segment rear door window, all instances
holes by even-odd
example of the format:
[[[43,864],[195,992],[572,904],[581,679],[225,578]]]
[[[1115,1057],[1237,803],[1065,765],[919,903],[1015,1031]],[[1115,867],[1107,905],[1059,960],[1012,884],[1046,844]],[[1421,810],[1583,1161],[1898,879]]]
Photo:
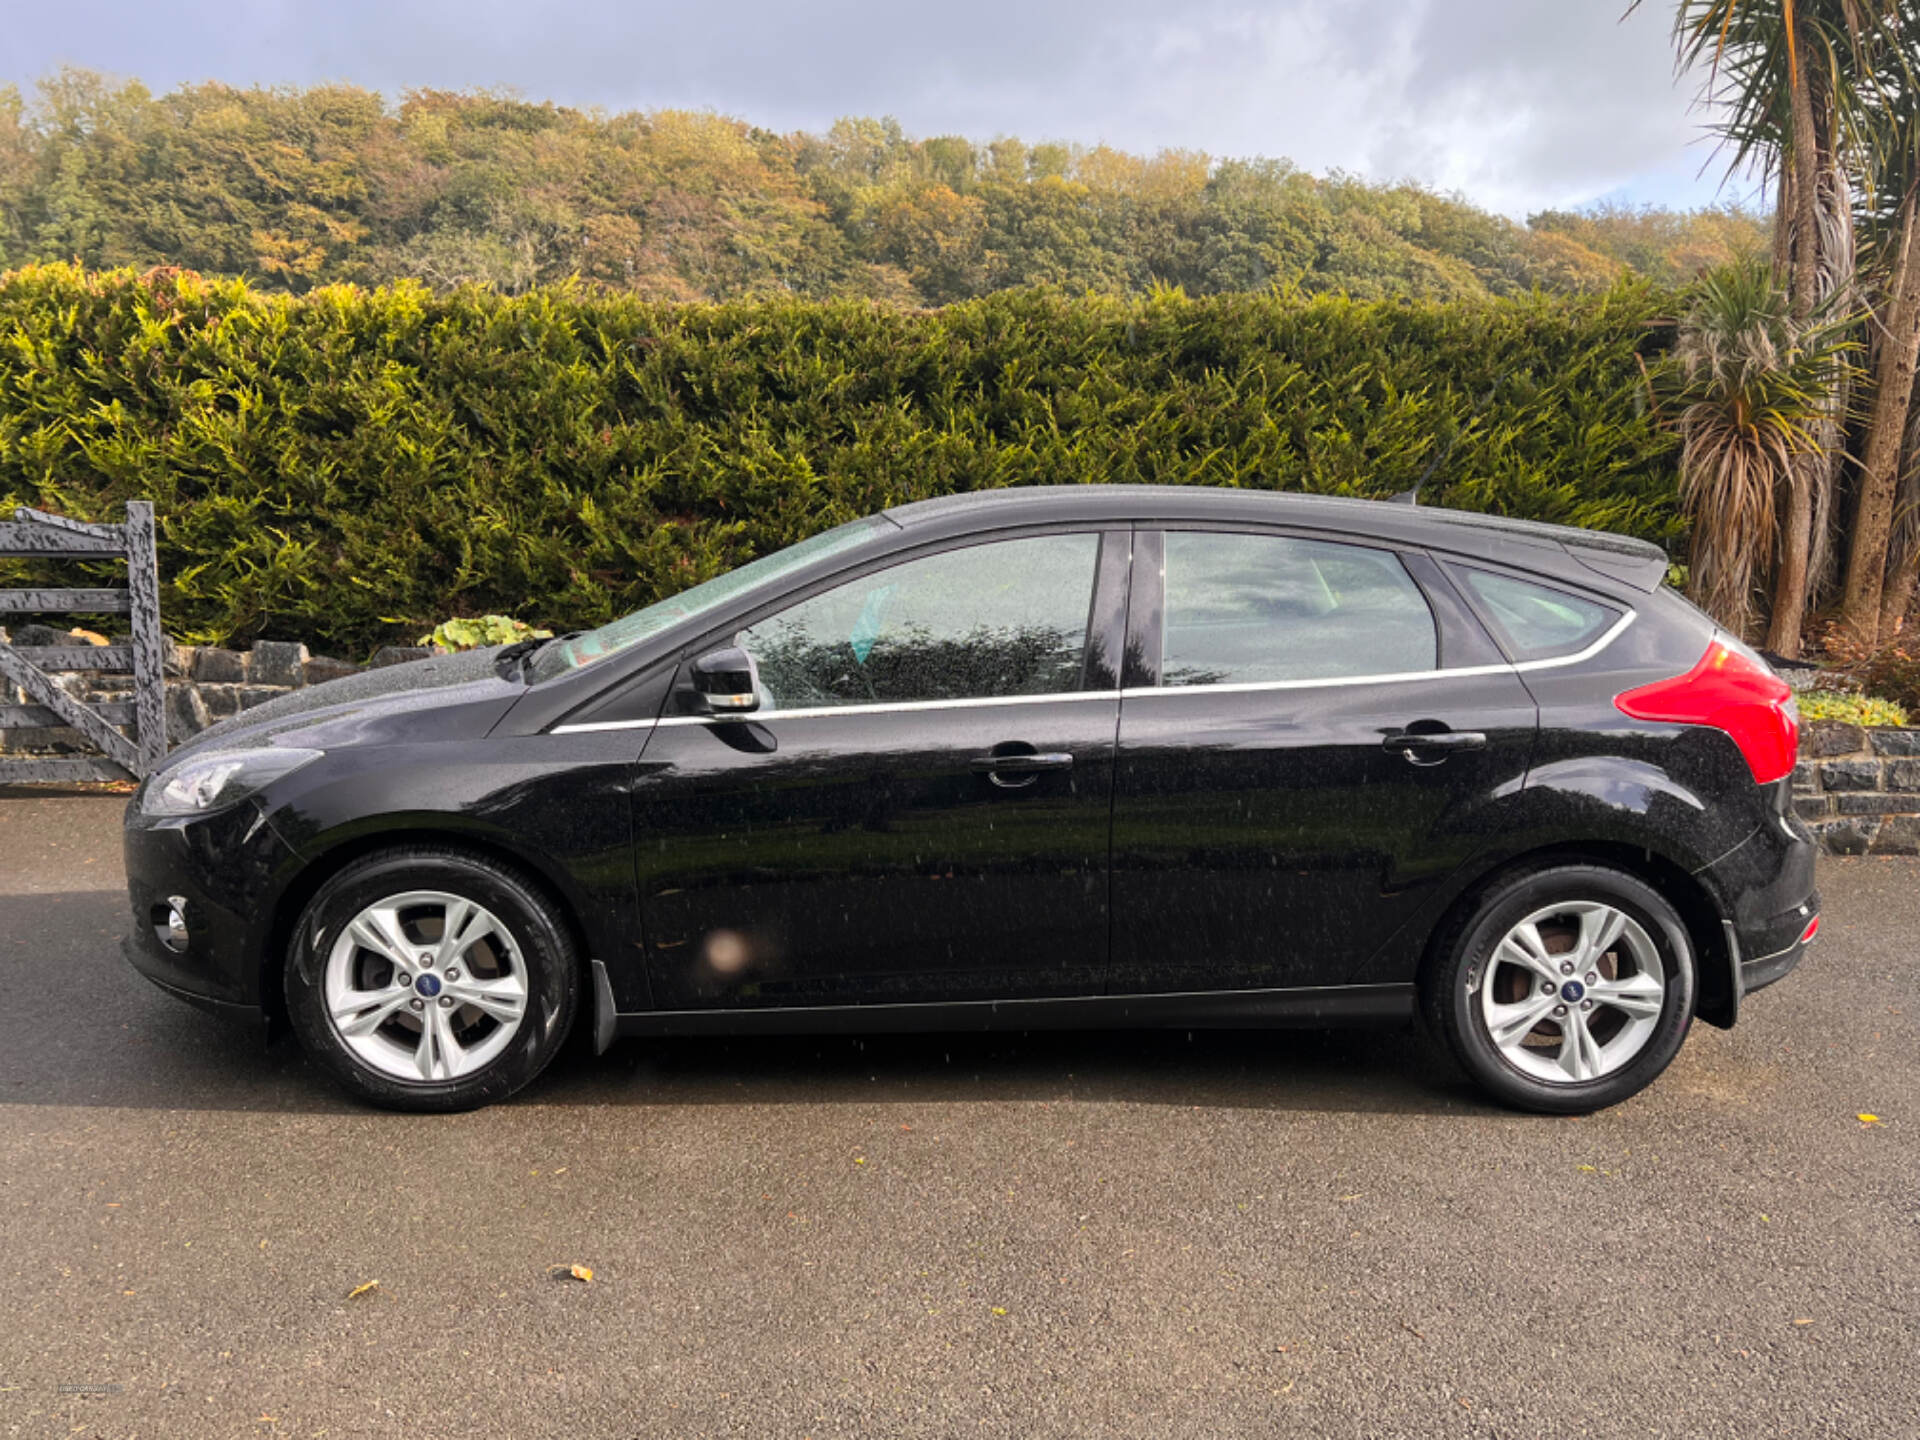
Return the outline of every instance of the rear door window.
[[[1165,686],[1333,680],[1431,671],[1437,667],[1438,641],[1435,620],[1425,598],[1397,556],[1388,550],[1275,535],[1171,530],[1165,534],[1165,589],[1161,683]]]

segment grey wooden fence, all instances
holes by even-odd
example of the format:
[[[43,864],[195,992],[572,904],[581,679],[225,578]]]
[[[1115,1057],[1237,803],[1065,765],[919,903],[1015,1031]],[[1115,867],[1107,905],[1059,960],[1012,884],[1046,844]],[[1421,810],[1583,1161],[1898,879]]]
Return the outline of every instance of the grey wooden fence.
[[[100,751],[99,757],[0,757],[0,783],[141,778],[161,762],[166,752],[164,642],[160,625],[153,507],[150,502],[129,501],[123,525],[93,524],[20,507],[11,523],[0,522],[0,558],[99,560],[125,557],[128,567],[127,588],[22,589],[0,590],[0,616],[110,613],[130,615],[131,643],[101,647],[87,644],[35,646],[0,644],[0,676],[23,690],[27,704],[0,704],[0,728],[63,726],[74,730]],[[48,673],[62,671],[132,672],[134,701],[87,704],[68,693]],[[115,727],[132,724],[133,740]]]

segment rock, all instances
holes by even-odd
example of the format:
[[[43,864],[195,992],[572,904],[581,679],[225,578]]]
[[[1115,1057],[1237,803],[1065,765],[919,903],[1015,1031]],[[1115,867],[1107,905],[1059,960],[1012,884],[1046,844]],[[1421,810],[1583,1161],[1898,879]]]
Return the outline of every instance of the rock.
[[[177,745],[184,742],[207,727],[210,722],[210,716],[196,689],[190,686],[178,686],[168,688],[165,710],[169,743]]]
[[[167,637],[163,640],[163,671],[169,678],[184,679],[191,676],[197,647],[182,645]]]
[[[238,713],[240,709],[240,687],[233,685],[216,685],[210,684],[197,686],[204,707],[213,718],[222,719]]]
[[[252,684],[292,688],[304,684],[303,668],[309,657],[307,647],[302,643],[259,640],[253,645],[249,660],[248,677]]]
[[[1829,796],[1840,815],[1878,815],[1920,812],[1920,793],[1845,792]]]
[[[1794,797],[1793,803],[1795,812],[1801,819],[1809,821],[1830,818],[1831,812],[1829,797],[1817,794],[1802,794]]]
[[[1871,852],[1877,854],[1910,855],[1920,854],[1920,816],[1901,816],[1885,820],[1871,843]]]
[[[352,663],[328,657],[314,657],[307,660],[303,668],[305,685],[311,686],[359,674],[361,669]]]
[[[431,658],[436,651],[431,646],[385,646],[376,651],[370,663],[372,668],[379,668]]]
[[[1867,748],[1865,732],[1862,727],[1839,721],[1816,721],[1803,728],[1801,744],[1804,753],[1814,757],[1832,757],[1857,753]]]
[[[1826,762],[1819,767],[1821,784],[1829,792],[1846,790],[1859,791],[1877,790],[1880,782],[1880,763],[1872,760],[1841,760]]]
[[[1811,828],[1826,852],[1835,855],[1861,855],[1867,853],[1882,826],[1879,820],[1863,817],[1814,824]]]
[[[1867,732],[1869,743],[1875,754],[1887,757],[1920,757],[1920,728],[1895,728],[1890,727],[1872,729]]]
[[[1806,791],[1817,791],[1819,787],[1817,769],[1810,761],[1802,760],[1795,764],[1791,779],[1792,789],[1797,792]]]
[[[1830,675],[1814,667],[1784,663],[1773,665],[1776,675],[1796,690],[1807,689],[1832,688]]]
[[[42,623],[30,623],[20,626],[11,643],[21,647],[60,645],[70,643],[69,638],[62,632]]]
[[[213,647],[199,647],[195,650],[191,675],[196,682],[220,684],[243,683],[247,678],[247,657],[242,653],[228,649]]]
[[[242,711],[249,709],[286,694],[290,687],[247,685],[238,689],[238,704]]]
[[[1885,783],[1888,790],[1904,792],[1920,792],[1920,758],[1901,758],[1888,761],[1885,766]]]

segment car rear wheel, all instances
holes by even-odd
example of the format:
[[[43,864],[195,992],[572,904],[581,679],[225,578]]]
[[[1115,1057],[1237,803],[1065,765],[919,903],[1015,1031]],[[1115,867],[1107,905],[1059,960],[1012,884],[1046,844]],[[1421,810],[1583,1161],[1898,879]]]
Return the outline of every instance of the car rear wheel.
[[[290,1018],[307,1051],[352,1092],[376,1104],[405,1110],[452,1111],[490,1103],[517,1092],[543,1069],[563,1043],[578,1004],[578,958],[567,928],[551,904],[525,876],[492,860],[448,849],[406,846],[353,861],[321,887],[302,917],[287,959],[286,990]]]
[[[1497,884],[1439,940],[1424,996],[1429,1020],[1467,1073],[1491,1094],[1517,1107],[1549,1113],[1584,1113],[1616,1103],[1643,1089],[1668,1066],[1684,1040],[1694,1011],[1695,964],[1684,922],[1659,894],[1635,876],[1597,865],[1560,865],[1515,875]]]

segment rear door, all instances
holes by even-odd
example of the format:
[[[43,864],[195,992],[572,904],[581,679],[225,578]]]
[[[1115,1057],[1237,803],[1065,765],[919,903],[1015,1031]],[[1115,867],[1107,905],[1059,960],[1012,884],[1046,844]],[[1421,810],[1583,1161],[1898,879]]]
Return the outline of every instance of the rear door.
[[[662,1008],[911,1002],[1099,993],[1108,963],[1108,866],[1118,667],[1130,532],[1077,529],[961,544],[875,569],[752,617],[706,645],[740,644],[758,666],[760,707],[745,716],[673,715],[657,724],[642,758],[634,798],[636,857],[654,1000]]]
[[[1530,696],[1430,558],[1385,547],[1266,531],[1175,529],[1138,536],[1115,784],[1113,984],[1116,993],[1336,985],[1406,980],[1404,973],[1375,973],[1374,955],[1483,839],[1483,801],[1523,781],[1538,714]]]

